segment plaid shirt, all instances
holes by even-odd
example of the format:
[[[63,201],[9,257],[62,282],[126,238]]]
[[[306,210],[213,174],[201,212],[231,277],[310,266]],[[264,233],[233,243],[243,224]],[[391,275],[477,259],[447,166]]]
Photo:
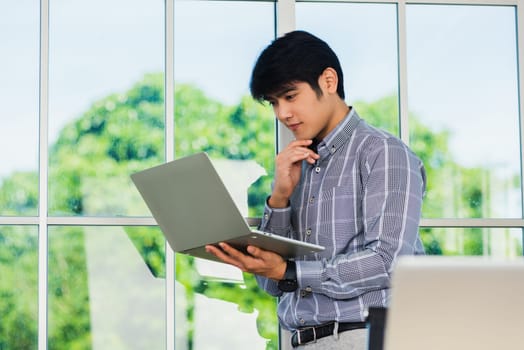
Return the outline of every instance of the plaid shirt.
[[[326,250],[312,257],[296,258],[298,290],[291,293],[281,293],[275,281],[257,275],[258,284],[272,295],[279,296],[278,315],[283,327],[290,330],[305,326],[316,325],[331,321],[352,322],[365,321],[365,310],[370,306],[387,306],[391,274],[396,256],[407,254],[425,254],[418,232],[423,195],[426,182],[423,164],[419,159],[400,139],[367,124],[352,107],[347,117],[318,144],[317,149],[320,159],[313,165],[303,162],[301,179],[290,199],[290,207],[275,210],[266,205],[260,229],[269,232],[325,246]]]

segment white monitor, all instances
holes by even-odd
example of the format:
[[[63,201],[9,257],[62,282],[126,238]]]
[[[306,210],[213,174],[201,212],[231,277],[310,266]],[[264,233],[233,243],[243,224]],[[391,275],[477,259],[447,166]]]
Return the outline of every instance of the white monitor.
[[[399,258],[392,277],[392,292],[386,322],[384,350],[499,350],[524,349],[524,263],[524,259],[504,260],[476,257],[456,257],[413,256]]]

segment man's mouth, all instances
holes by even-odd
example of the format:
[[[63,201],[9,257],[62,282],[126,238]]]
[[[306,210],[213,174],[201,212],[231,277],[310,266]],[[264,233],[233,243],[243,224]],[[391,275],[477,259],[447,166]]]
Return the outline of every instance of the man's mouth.
[[[296,131],[299,127],[301,125],[300,121],[299,123],[288,124],[287,127],[292,131]]]

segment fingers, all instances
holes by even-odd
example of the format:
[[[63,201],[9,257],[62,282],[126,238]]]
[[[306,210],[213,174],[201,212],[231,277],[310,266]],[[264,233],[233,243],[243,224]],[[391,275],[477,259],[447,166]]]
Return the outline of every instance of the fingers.
[[[241,261],[237,258],[235,258],[228,253],[228,249],[230,253],[234,249],[229,246],[222,243],[219,248],[215,246],[211,245],[207,245],[205,248],[207,252],[215,256],[225,263],[232,265],[237,267],[243,271],[246,271]],[[239,252],[239,254],[244,255]]]
[[[222,242],[220,243],[219,244],[220,248],[230,257],[236,260],[241,261],[242,261],[249,257],[228,244]]]
[[[311,145],[312,140],[296,140],[289,143],[282,153],[285,155],[287,154],[291,163],[295,163],[300,161],[305,160],[309,163],[312,164],[321,157],[312,150],[307,147]]]
[[[255,258],[265,260],[267,260],[268,255],[271,254],[275,254],[251,245],[247,247],[247,252],[252,256]]]
[[[254,246],[248,246],[247,249],[248,253],[256,259],[252,260],[257,264],[251,267],[252,268],[251,272],[259,274],[275,280],[279,280],[283,278],[287,263],[285,261],[281,256],[273,252],[264,250]]]
[[[313,140],[309,139],[304,139],[300,140],[298,139],[290,142],[289,145],[294,146],[292,145],[308,147],[309,146],[313,143]]]
[[[283,274],[282,267],[285,263],[282,257],[275,253],[263,250],[254,246],[248,246],[247,250],[250,255],[246,255],[236,249],[225,243],[219,243],[219,247],[211,245],[206,246],[206,251],[215,256],[225,263],[238,267],[242,271],[256,274],[268,277],[269,278],[278,279]]]
[[[251,267],[255,265],[254,258],[251,256],[244,254],[240,251],[234,248],[228,244],[222,242],[218,244],[220,248],[215,246],[211,245],[206,246],[206,251],[214,255],[218,258],[224,262],[235,266],[245,272],[253,272]],[[262,251],[259,248],[258,251]]]
[[[310,164],[314,164],[320,157],[319,155],[312,151],[306,152],[307,154],[305,160]]]
[[[275,168],[274,185],[270,200],[270,206],[277,208],[281,208],[287,206],[288,200],[300,180],[302,166],[302,162],[305,161],[312,165],[321,157],[316,153],[307,147],[312,144],[312,140],[294,140],[287,145],[276,157]]]

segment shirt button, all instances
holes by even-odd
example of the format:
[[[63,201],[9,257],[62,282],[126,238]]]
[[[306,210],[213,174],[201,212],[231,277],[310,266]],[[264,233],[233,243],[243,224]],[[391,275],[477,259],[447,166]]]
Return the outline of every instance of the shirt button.
[[[306,235],[309,235],[307,236],[311,235],[312,231],[311,229],[307,229],[306,231]]]
[[[269,215],[268,214],[264,214],[264,217],[267,221],[269,219]]]
[[[304,298],[310,295],[312,291],[313,290],[309,287],[308,287],[305,289],[301,290],[301,297]]]
[[[305,320],[303,319],[301,319],[299,320],[301,324],[305,324]]]
[[[316,173],[318,173],[322,170],[321,169],[320,167],[316,167],[315,170]]]
[[[314,197],[310,197],[309,202],[311,204],[315,203],[314,202],[315,197],[314,199]]]

